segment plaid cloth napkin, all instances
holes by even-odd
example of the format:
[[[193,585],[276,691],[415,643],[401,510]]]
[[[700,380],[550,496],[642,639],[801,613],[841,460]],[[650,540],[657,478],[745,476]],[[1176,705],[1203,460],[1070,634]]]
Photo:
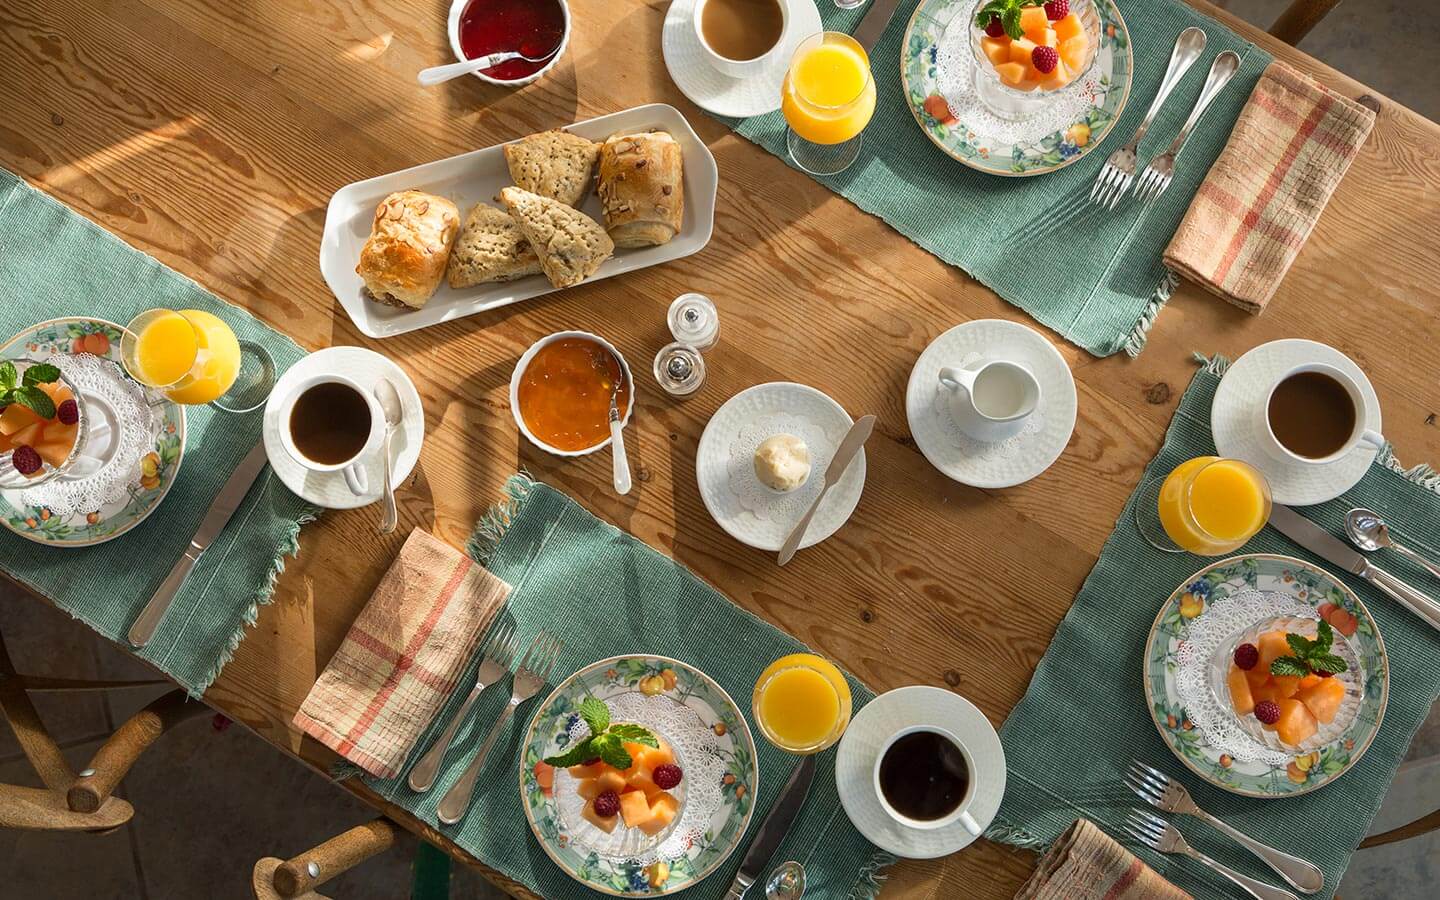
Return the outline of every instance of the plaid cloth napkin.
[[[1259,314],[1275,292],[1373,126],[1375,113],[1357,102],[1337,94],[1278,61],[1265,70],[1240,115],[1226,145],[1206,177],[1163,256],[1166,265],[1188,279],[1252,314]]]
[[[1039,863],[1037,870],[1016,896],[1015,900],[1191,900],[1190,895],[1174,886],[1087,819],[1078,819],[1054,843]]]
[[[415,742],[452,691],[486,630],[510,593],[511,587],[469,558],[418,528],[410,534],[399,554],[295,716],[295,725],[377,778],[394,778]]]

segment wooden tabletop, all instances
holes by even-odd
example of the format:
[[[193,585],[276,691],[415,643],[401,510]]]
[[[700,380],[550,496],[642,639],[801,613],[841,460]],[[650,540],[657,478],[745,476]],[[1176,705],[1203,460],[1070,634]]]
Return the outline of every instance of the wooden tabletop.
[[[689,567],[743,605],[842,663],[879,691],[916,682],[955,689],[1000,724],[1021,695],[1194,373],[1191,351],[1237,356],[1262,341],[1301,335],[1340,347],[1370,373],[1384,407],[1385,431],[1404,462],[1440,461],[1440,299],[1440,127],[1382,97],[1376,129],[1265,315],[1255,319],[1188,285],[1160,316],[1141,357],[1097,359],[1051,335],[1075,373],[1080,400],[1076,432],[1061,459],[1037,480],[1000,492],[952,483],[925,462],[909,434],[902,400],[910,367],[929,340],[961,321],[995,316],[1035,324],[992,292],[699,111],[669,82],[660,53],[662,0],[574,0],[575,30],[566,58],[538,84],[513,92],[463,78],[429,91],[415,86],[416,70],[450,60],[444,30],[445,3],[386,0],[114,0],[103,5],[7,0],[0,10],[0,164],[312,349],[341,344],[367,345],[395,359],[414,379],[426,408],[427,440],[413,480],[400,495],[401,529],[378,538],[375,509],[330,513],[306,530],[273,600],[205,698],[305,762],[325,768],[335,757],[289,725],[293,714],[413,526],[460,546],[505,479],[521,466]],[[362,338],[321,279],[316,260],[327,199],[343,184],[655,100],[680,108],[717,157],[721,175],[714,240],[696,256],[381,342]],[[729,538],[704,510],[693,473],[696,447],[706,419],[737,390],[772,379],[811,382],[856,414],[877,413],[864,495],[850,524],[785,567]],[[643,378],[629,443],[637,488],[624,499],[612,494],[608,456],[561,461],[520,440],[506,404],[513,362],[535,338],[572,327],[607,335],[642,370],[667,337],[664,312],[672,297],[693,289],[712,296],[724,326],[703,391],[676,403]],[[1033,866],[1034,856],[983,843],[945,860],[896,866],[886,896],[1009,898]],[[1214,13],[1248,38],[1352,97],[1368,89],[1223,13]],[[387,808],[405,828],[424,830],[412,818]]]

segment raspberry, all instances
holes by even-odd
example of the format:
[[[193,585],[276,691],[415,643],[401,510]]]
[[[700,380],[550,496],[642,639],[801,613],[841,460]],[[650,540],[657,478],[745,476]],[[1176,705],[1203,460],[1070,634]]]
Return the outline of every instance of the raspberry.
[[[1314,670],[1314,674],[1321,678],[1328,678],[1333,677],[1333,673],[1323,670],[1317,669]]]
[[[673,764],[662,764],[654,769],[652,776],[654,783],[663,790],[670,790],[680,784],[683,776],[681,768]]]
[[[587,766],[592,766],[597,764],[601,762],[601,757],[597,757],[599,756],[583,761],[580,765]]]
[[[992,14],[990,19],[984,30],[991,37],[998,38],[1006,35],[1003,24],[999,16]]]
[[[1050,0],[1042,5],[1049,21],[1057,21],[1066,17],[1069,13],[1069,0]]]
[[[1032,53],[1032,63],[1038,72],[1047,73],[1054,71],[1059,61],[1058,53],[1054,47],[1042,46],[1034,49]]]
[[[28,476],[39,471],[42,465],[42,459],[35,449],[27,445],[22,445],[15,448],[12,455],[12,462],[16,470],[22,475]]]
[[[1265,724],[1273,724],[1279,720],[1281,713],[1277,704],[1274,701],[1266,700],[1255,705],[1253,712],[1257,719]]]
[[[56,415],[58,420],[63,424],[68,425],[75,424],[78,420],[78,407],[76,403],[73,399],[67,399],[58,406]]]
[[[1248,643],[1240,644],[1235,650],[1233,658],[1236,665],[1243,670],[1252,670],[1259,662],[1259,651],[1255,645]]]
[[[596,815],[602,818],[608,818],[617,814],[620,807],[619,798],[615,791],[609,790],[598,795],[593,802]]]

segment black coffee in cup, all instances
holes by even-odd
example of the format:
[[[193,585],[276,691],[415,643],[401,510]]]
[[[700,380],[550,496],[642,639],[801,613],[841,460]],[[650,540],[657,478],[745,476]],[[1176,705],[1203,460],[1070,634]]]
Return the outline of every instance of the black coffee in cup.
[[[294,403],[288,425],[294,446],[307,458],[320,465],[338,465],[353,459],[365,446],[371,430],[371,413],[365,398],[350,385],[339,382],[320,382],[306,389]]]
[[[908,818],[920,821],[931,821],[941,819],[953,813],[965,799],[971,777],[964,755],[958,746],[946,736],[937,732],[921,730],[904,735],[893,742],[884,753],[879,768],[880,787],[885,799],[895,811]]]
[[[1268,422],[1276,440],[1286,449],[1298,456],[1310,459],[1323,459],[1343,449],[1354,433],[1357,417],[1355,402],[1346,386],[1327,373],[1318,371],[1302,371],[1287,377],[1276,386],[1270,398],[1267,410]]]

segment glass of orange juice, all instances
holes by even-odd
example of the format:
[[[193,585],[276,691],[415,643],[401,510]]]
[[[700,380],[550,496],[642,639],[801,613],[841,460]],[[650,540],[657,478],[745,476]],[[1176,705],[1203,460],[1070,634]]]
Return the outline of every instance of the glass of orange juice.
[[[876,91],[866,50],[850,35],[838,32],[824,32],[807,37],[797,47],[782,86],[782,112],[787,122],[787,148],[795,165],[815,175],[835,174],[848,168],[857,157],[863,143],[863,131],[873,115],[876,101]]]
[[[1188,552],[1203,556],[1221,556],[1239,549],[1264,527],[1270,516],[1272,501],[1269,485],[1261,472],[1244,461],[1213,456],[1201,456],[1181,463],[1155,489],[1145,490],[1137,500],[1136,515],[1141,532],[1152,545],[1169,552]]]
[[[783,751],[804,755],[818,753],[834,745],[843,734],[850,721],[852,702],[849,687],[839,668],[824,658],[808,653],[796,653],[779,658],[764,670],[754,688],[752,711],[755,720],[764,736]]]
[[[229,412],[247,412],[259,407],[273,382],[274,364],[266,351],[257,344],[239,341],[230,326],[214,314],[200,310],[151,309],[135,316],[122,332],[121,359],[126,371],[140,383],[155,389],[172,402],[187,405],[212,404]]]

